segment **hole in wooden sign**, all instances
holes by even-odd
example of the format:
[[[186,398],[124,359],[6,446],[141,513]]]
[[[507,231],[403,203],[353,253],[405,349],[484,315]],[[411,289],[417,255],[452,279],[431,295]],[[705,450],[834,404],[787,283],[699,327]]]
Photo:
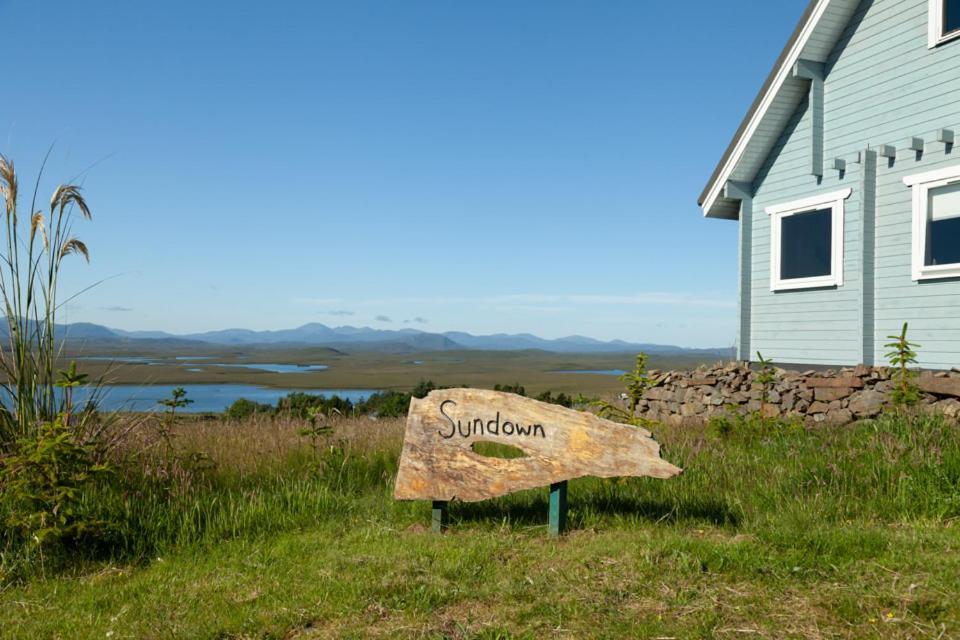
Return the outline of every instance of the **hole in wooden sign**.
[[[485,441],[478,441],[471,444],[471,449],[476,453],[485,457],[504,459],[513,459],[527,457],[525,452],[521,449],[517,447],[509,445]]]

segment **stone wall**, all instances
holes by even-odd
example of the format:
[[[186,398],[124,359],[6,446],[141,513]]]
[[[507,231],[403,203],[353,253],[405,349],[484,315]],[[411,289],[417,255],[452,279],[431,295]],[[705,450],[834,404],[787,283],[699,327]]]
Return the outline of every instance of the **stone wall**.
[[[777,369],[776,381],[769,386],[767,403],[763,404],[763,387],[756,381],[758,373],[746,363],[732,363],[699,368],[695,371],[651,372],[652,377],[663,380],[660,385],[648,391],[638,409],[645,417],[671,424],[706,421],[715,416],[759,411],[768,416],[800,417],[808,424],[844,424],[878,415],[889,402],[889,393],[894,387],[890,368],[862,366],[824,371],[794,371]],[[928,410],[939,411],[951,419],[957,419],[960,414],[960,368],[947,372],[922,372],[916,380],[924,393],[920,404]]]

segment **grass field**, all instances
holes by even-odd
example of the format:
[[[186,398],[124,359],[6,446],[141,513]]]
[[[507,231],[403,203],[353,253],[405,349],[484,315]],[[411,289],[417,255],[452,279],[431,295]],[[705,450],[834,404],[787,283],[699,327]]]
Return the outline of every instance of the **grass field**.
[[[395,502],[390,498],[402,433],[401,421],[349,420],[338,425],[334,438],[314,442],[298,434],[303,425],[291,420],[234,424],[195,420],[176,427],[173,456],[153,447],[124,473],[125,489],[86,496],[90,512],[123,516],[113,559],[73,558],[62,568],[28,576],[0,592],[0,635],[13,638],[545,638],[960,638],[960,430],[935,418],[886,417],[878,421],[831,430],[739,425],[731,432],[717,434],[706,428],[658,432],[666,458],[686,469],[676,480],[573,481],[570,493],[572,533],[557,541],[546,536],[546,490],[528,492],[484,503],[452,506],[453,528],[444,536],[429,532],[429,504]]]
[[[562,354],[539,351],[456,351],[396,354],[367,352],[345,353],[320,347],[290,348],[258,347],[228,348],[212,346],[190,354],[175,350],[121,349],[115,346],[71,351],[65,360],[78,355],[122,358],[134,356],[157,359],[160,364],[149,364],[80,360],[81,368],[96,377],[108,370],[107,380],[119,384],[167,384],[238,383],[287,388],[313,389],[340,388],[393,390],[407,391],[424,379],[446,386],[464,385],[490,389],[496,384],[522,383],[533,395],[547,390],[598,395],[623,390],[617,376],[556,373],[562,371],[633,369],[634,354]],[[329,370],[306,373],[275,373],[217,365],[218,364],[255,363],[326,364]],[[704,355],[652,356],[651,367],[665,369],[689,369],[717,358]],[[207,356],[209,360],[192,362],[188,365],[174,358],[179,355]]]

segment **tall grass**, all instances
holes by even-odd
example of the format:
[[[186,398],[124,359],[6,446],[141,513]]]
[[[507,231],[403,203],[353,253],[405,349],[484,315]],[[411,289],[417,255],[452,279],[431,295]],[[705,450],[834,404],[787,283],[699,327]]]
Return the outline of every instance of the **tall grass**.
[[[307,420],[287,415],[234,420],[185,417],[168,428],[151,429],[148,419],[127,417],[137,425],[114,425],[128,434],[111,455],[115,473],[106,481],[84,488],[76,505],[78,519],[105,524],[102,530],[65,554],[56,570],[84,567],[86,561],[142,562],[177,550],[237,538],[252,539],[324,524],[345,530],[374,522],[383,527],[406,528],[428,523],[428,504],[397,502],[392,497],[403,433],[403,419],[343,418],[336,423],[331,435],[318,438],[306,431]],[[685,469],[683,476],[667,481],[647,479],[578,479],[570,485],[570,524],[575,529],[611,528],[631,530],[644,523],[667,527],[709,526],[756,537],[789,550],[805,543],[826,553],[843,553],[842,531],[857,526],[947,521],[960,517],[960,428],[942,417],[900,413],[842,428],[807,429],[788,423],[740,421],[722,428],[655,429],[667,459]],[[546,490],[533,490],[482,503],[451,505],[454,527],[529,529],[546,526]],[[14,549],[0,549],[0,575],[26,577],[37,571]]]
[[[56,364],[60,349],[56,332],[56,317],[61,303],[58,299],[58,285],[64,259],[73,254],[90,260],[87,246],[72,233],[75,216],[90,219],[90,211],[77,185],[61,185],[55,189],[45,212],[38,209],[37,199],[42,169],[34,186],[28,211],[21,210],[18,178],[12,161],[0,155],[0,193],[4,201],[6,244],[0,255],[0,288],[6,317],[7,343],[0,353],[0,368],[5,378],[0,384],[3,394],[0,410],[0,452],[10,452],[19,439],[32,435],[42,423],[51,421],[64,410],[64,395],[57,392]]]
[[[288,417],[270,418],[257,416],[241,421],[187,420],[168,429],[169,442],[151,440],[151,429],[141,428],[123,446],[114,451],[115,480],[88,493],[82,506],[89,519],[115,523],[107,538],[113,558],[141,559],[174,548],[244,537],[255,537],[300,528],[335,519],[349,521],[352,515],[376,511],[388,504],[402,440],[402,421],[359,418],[341,420],[331,436],[318,440],[305,434],[306,420]]]
[[[960,428],[934,416],[893,415],[845,428],[811,430],[788,425],[756,431],[747,423],[722,434],[703,427],[660,432],[665,457],[685,469],[683,476],[667,481],[646,479],[578,480],[570,485],[571,524],[575,529],[630,528],[645,522],[667,527],[710,526],[763,537],[773,544],[793,545],[808,538],[811,545],[832,545],[837,531],[852,523],[872,524],[945,521],[960,516]],[[172,427],[171,447],[147,440],[145,428],[116,453],[119,474],[85,493],[81,506],[87,519],[114,523],[98,552],[119,561],[147,559],[170,550],[238,538],[253,538],[334,521],[339,528],[375,520],[390,528],[427,523],[427,505],[394,502],[392,492],[402,440],[402,420],[344,419],[330,437],[319,442],[303,435],[304,420],[254,418],[239,422],[193,419]],[[528,528],[546,526],[546,491],[530,491],[487,502],[451,506],[455,526]]]

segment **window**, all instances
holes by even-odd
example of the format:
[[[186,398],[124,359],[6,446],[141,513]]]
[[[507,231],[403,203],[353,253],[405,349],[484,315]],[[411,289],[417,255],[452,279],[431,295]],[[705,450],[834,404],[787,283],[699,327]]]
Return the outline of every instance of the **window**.
[[[932,48],[944,42],[960,37],[960,0],[929,0],[929,46]]]
[[[782,217],[781,225],[780,279],[785,280],[830,276],[832,269],[832,209],[823,209]]]
[[[913,188],[912,273],[914,280],[953,277],[960,277],[960,166],[948,168],[904,178],[905,184]]]
[[[769,207],[765,210],[771,217],[771,291],[839,286],[843,285],[843,234],[844,202],[852,193],[851,188],[840,192],[826,194],[794,202]]]
[[[945,35],[960,31],[960,0],[944,0],[943,33]]]

